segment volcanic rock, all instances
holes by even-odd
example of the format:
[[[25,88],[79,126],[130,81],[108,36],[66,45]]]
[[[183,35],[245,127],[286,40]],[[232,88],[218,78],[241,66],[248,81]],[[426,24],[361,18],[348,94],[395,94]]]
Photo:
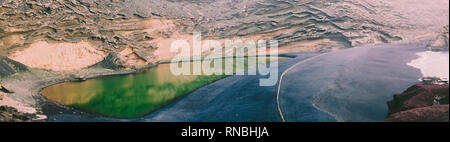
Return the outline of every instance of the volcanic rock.
[[[409,88],[401,94],[394,95],[394,100],[387,102],[389,110],[388,115],[385,121],[449,121],[449,84],[424,84],[420,83],[413,86]]]
[[[28,67],[20,63],[5,57],[0,57],[0,77],[5,77],[14,74],[18,72],[28,71]]]

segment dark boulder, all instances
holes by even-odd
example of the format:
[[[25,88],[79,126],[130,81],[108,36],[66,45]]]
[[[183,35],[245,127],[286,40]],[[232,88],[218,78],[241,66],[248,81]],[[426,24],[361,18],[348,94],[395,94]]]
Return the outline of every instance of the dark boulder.
[[[101,66],[105,68],[117,70],[120,69],[127,67],[125,66],[126,62],[122,59],[121,58],[118,53],[109,53],[107,57],[101,62],[100,63]]]

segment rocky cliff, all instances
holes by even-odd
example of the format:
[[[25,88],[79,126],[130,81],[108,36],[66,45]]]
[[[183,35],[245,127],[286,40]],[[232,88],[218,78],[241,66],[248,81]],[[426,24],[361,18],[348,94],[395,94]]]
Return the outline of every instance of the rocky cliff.
[[[55,41],[76,42],[88,40],[97,42],[100,49],[107,50],[119,50],[127,46],[131,46],[135,48],[156,48],[147,42],[140,42],[152,38],[149,34],[141,31],[144,27],[139,26],[137,21],[150,18],[182,19],[180,23],[183,32],[190,33],[194,30],[199,30],[213,37],[223,37],[242,36],[266,33],[284,29],[290,30],[281,34],[272,35],[271,39],[279,40],[280,45],[309,40],[329,39],[338,42],[345,47],[349,47],[362,44],[389,42],[403,39],[396,32],[398,27],[385,21],[388,15],[381,13],[388,3],[365,1],[331,1],[321,0],[317,1],[303,0],[258,0],[254,1],[238,0],[221,0],[179,1],[151,0],[147,1],[131,0],[114,0],[108,1],[94,0],[0,0],[0,36],[3,40],[1,44],[9,49],[26,46],[36,40],[43,39]],[[124,31],[129,32],[124,35]]]
[[[87,42],[106,55],[113,52],[120,52],[130,46],[136,54],[147,62],[156,62],[155,53],[158,48],[170,48],[163,45],[152,39],[171,38],[178,34],[190,34],[196,30],[201,31],[205,36],[213,39],[240,38],[246,36],[267,34],[258,38],[278,40],[280,46],[288,46],[294,48],[307,48],[318,47],[313,50],[305,50],[311,52],[318,51],[328,51],[371,43],[385,43],[404,39],[404,35],[415,35],[404,33],[413,29],[424,29],[432,24],[440,26],[429,19],[442,21],[445,14],[440,13],[438,18],[428,15],[436,15],[434,11],[427,11],[422,9],[436,8],[441,11],[449,10],[440,8],[441,1],[432,4],[414,3],[410,4],[402,0],[396,1],[342,0],[251,0],[191,0],[187,1],[171,0],[73,0],[0,0],[0,56],[6,56],[29,47],[39,41],[47,41],[50,45],[71,44],[82,42]],[[161,31],[156,29],[163,29],[168,23],[156,24],[151,20],[164,19],[172,22],[175,28]],[[304,42],[319,41],[328,41],[309,45],[301,46]],[[421,12],[410,13],[405,7],[416,9]],[[40,65],[36,68],[45,68],[45,65]],[[295,52],[299,52],[304,50],[289,50]],[[417,19],[425,19],[421,22],[417,22]]]
[[[226,0],[217,1],[213,0],[184,1],[174,0],[168,1],[152,0],[147,1],[128,1],[127,6],[146,10],[140,11],[143,15],[156,15],[165,17],[189,19],[190,23],[186,23],[190,29],[200,30],[210,36],[224,37],[237,36],[243,36],[271,32],[282,29],[290,29],[290,31],[275,35],[270,38],[279,40],[280,45],[296,42],[309,40],[328,39],[338,42],[343,46],[348,47],[368,43],[380,43],[401,40],[402,38],[396,35],[394,25],[385,21],[388,18],[386,14],[381,14],[383,7],[388,3],[362,0],[356,0],[344,1],[338,0],[334,1],[324,0]]]
[[[390,122],[443,122],[449,122],[449,84],[416,84],[400,94],[394,95],[394,99],[388,102],[389,113],[385,121]]]

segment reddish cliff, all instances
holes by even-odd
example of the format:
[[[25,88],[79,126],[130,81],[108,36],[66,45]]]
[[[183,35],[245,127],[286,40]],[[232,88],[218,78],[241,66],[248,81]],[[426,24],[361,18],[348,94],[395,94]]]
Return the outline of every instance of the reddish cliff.
[[[389,110],[388,115],[385,121],[392,122],[409,122],[413,121],[426,122],[439,122],[443,121],[448,122],[449,120],[449,84],[416,84],[400,94],[394,95],[394,99],[388,102],[388,106]]]

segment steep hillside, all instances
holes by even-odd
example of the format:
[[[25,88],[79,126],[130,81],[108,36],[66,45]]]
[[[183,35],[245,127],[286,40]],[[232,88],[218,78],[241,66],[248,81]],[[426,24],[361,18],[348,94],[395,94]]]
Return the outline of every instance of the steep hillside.
[[[26,71],[29,69],[24,65],[20,63],[4,57],[0,57],[0,77],[4,77],[8,76],[17,72]]]

